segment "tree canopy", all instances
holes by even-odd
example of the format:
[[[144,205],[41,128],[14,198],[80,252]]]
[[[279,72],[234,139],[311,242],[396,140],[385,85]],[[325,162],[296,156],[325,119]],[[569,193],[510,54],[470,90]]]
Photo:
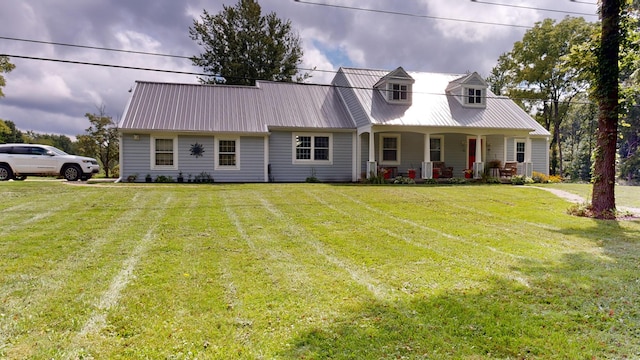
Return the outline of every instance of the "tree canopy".
[[[14,69],[15,67],[16,66],[9,62],[9,58],[6,56],[0,56],[0,97],[4,97],[4,93],[2,92],[2,88],[6,85],[6,81],[4,77],[3,78],[2,73],[8,73]]]
[[[98,114],[85,113],[91,125],[85,130],[87,134],[77,135],[77,145],[78,152],[82,155],[96,157],[100,162],[107,178],[114,175],[119,157],[119,139],[117,129],[111,117],[106,115],[104,107],[101,107]]]
[[[587,22],[582,18],[567,17],[559,22],[549,19],[536,23],[534,27],[526,32],[522,40],[515,43],[511,51],[500,56],[488,79],[496,93],[509,95],[521,104],[528,110],[537,112],[537,117],[543,126],[553,134],[551,146],[553,157],[551,164],[551,173],[563,173],[562,164],[562,151],[560,139],[560,128],[569,106],[576,95],[586,90],[588,83],[580,71],[574,67],[569,66],[568,56],[572,48],[589,40],[593,33],[596,25]]]
[[[290,21],[281,19],[273,12],[263,16],[257,0],[240,0],[235,6],[224,6],[222,11],[215,16],[204,10],[199,21],[194,19],[193,26],[189,28],[190,37],[204,48],[204,52],[191,58],[194,65],[201,67],[209,76],[199,80],[204,83],[216,83],[223,82],[227,84],[253,85],[257,79],[280,81],[300,80],[309,74],[299,76],[297,68],[303,55],[299,37],[293,30]]]

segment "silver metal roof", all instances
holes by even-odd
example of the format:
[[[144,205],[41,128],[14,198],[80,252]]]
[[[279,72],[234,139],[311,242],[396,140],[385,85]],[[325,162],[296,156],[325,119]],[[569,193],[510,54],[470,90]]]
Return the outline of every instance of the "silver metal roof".
[[[258,81],[256,86],[211,85],[138,82],[119,126],[123,130],[190,132],[266,133],[271,128],[330,129],[355,129],[355,125],[339,95],[337,86]],[[340,71],[347,81],[347,91],[352,91],[372,125],[403,125],[445,128],[513,130],[525,131],[533,135],[550,136],[548,132],[510,99],[495,95],[487,89],[486,108],[470,108],[462,106],[453,95],[445,91],[451,83],[462,79],[467,75],[413,72],[407,72],[414,80],[411,105],[388,104],[374,85],[387,75],[389,71],[351,68],[341,68]]]
[[[138,82],[119,126],[122,130],[139,130],[185,132],[267,133],[271,127],[334,129],[354,129],[355,127],[339,98],[336,89],[330,86],[266,82],[260,81],[254,86],[237,86]]]
[[[416,81],[413,85],[412,101],[410,105],[388,104],[382,94],[372,87],[389,72],[381,70],[374,70],[351,68],[341,68],[344,74],[359,101],[367,112],[372,124],[383,125],[401,125],[455,128],[501,129],[530,131],[530,135],[551,135],[546,130],[511,100],[505,97],[496,96],[487,88],[486,108],[469,108],[463,106],[450,94],[445,91],[452,81],[460,81],[467,75],[415,72],[407,72]]]

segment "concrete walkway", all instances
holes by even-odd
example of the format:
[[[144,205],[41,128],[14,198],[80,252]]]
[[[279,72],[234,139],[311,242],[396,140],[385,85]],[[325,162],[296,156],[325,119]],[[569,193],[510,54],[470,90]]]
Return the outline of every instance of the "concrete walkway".
[[[539,187],[533,186],[532,188],[543,190],[550,192],[557,196],[566,200],[573,203],[586,203],[586,200],[582,197],[578,195],[565,191],[557,189],[544,187]],[[636,216],[640,217],[640,208],[636,208],[623,206],[619,206],[616,208],[620,211],[625,211],[633,214]]]

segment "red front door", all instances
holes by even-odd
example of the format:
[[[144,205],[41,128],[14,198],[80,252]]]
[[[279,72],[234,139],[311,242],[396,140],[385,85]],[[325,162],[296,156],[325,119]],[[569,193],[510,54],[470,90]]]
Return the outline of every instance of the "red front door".
[[[475,139],[469,139],[468,142],[468,169],[473,169],[473,164],[475,163],[476,159],[476,149],[477,139],[473,138]],[[482,143],[481,141],[481,145],[482,147]]]

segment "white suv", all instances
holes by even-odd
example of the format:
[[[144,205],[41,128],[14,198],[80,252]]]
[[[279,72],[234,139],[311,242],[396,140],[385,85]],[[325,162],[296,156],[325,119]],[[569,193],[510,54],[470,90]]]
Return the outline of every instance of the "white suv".
[[[43,176],[63,176],[67,181],[88,180],[94,174],[99,172],[100,167],[96,159],[92,158],[70,155],[52,146],[33,144],[0,144],[0,181],[13,179],[20,180],[25,179],[28,175]]]

